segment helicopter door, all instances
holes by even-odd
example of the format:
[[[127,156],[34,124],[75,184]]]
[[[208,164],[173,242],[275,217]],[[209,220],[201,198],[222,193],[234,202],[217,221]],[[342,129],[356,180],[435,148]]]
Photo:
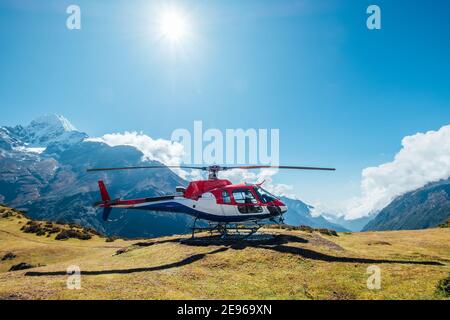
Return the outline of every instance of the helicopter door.
[[[230,194],[227,190],[223,190],[221,194],[223,205],[220,205],[221,209],[223,215],[234,215],[238,213],[236,207],[237,206],[232,205],[232,200]]]
[[[215,196],[211,193],[208,192],[201,195],[197,202],[197,208],[201,211],[206,212],[212,214],[217,214],[217,205]]]

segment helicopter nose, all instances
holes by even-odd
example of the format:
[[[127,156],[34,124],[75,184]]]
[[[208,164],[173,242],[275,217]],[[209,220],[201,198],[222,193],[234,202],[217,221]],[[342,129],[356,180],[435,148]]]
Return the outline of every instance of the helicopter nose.
[[[285,214],[283,213],[287,212],[288,208],[282,201],[278,200],[274,203],[277,207],[278,207],[281,214]]]
[[[288,207],[282,202],[280,200],[278,204],[277,204],[281,212],[281,214],[284,214],[286,211],[287,213]]]

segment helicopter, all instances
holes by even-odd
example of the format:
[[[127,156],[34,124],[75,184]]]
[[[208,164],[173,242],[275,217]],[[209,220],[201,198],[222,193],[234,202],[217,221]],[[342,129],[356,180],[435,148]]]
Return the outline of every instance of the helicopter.
[[[218,172],[239,169],[249,170],[254,169],[281,169],[334,171],[334,168],[291,166],[273,166],[263,165],[241,166],[222,166],[216,165],[199,167],[193,166],[154,165],[152,166],[144,166],[86,169],[90,172],[147,169],[154,169],[171,168],[201,170],[208,172],[208,179],[192,181],[185,187],[176,187],[175,194],[162,196],[133,199],[111,199],[103,180],[99,180],[98,184],[102,201],[95,202],[94,206],[103,208],[102,219],[107,221],[113,208],[142,210],[181,213],[190,215],[195,218],[192,230],[192,238],[196,229],[196,223],[198,219],[207,221],[214,226],[209,229],[219,231],[222,235],[226,235],[231,224],[253,222],[253,226],[247,227],[252,235],[262,226],[261,221],[268,219],[274,222],[278,217],[281,222],[283,214],[287,212],[288,208],[279,198],[263,188],[262,183],[256,184],[245,183],[233,184],[229,179],[219,179]]]

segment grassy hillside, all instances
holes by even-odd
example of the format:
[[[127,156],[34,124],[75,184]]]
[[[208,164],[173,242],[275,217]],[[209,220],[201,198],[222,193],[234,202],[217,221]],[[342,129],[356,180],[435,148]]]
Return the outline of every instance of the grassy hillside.
[[[341,233],[337,236],[328,236],[315,232],[266,229],[262,232],[277,234],[273,241],[257,243],[192,245],[179,242],[184,236],[165,237],[157,239],[107,242],[105,238],[92,234],[89,240],[70,239],[56,240],[57,233],[47,233],[39,236],[34,233],[25,233],[21,228],[28,223],[27,218],[0,206],[0,299],[217,299],[376,299],[438,299],[446,297],[435,292],[438,282],[447,277],[450,271],[450,229],[445,228],[416,231],[377,232],[359,233]],[[66,270],[70,265],[77,265],[82,269],[81,290],[69,290],[66,286],[67,277]],[[366,285],[367,267],[375,264],[381,268],[381,290],[369,290]],[[12,266],[22,262],[34,265],[30,270],[8,271]],[[1,260],[8,253],[12,253],[7,260]],[[70,230],[70,226],[58,226]]]

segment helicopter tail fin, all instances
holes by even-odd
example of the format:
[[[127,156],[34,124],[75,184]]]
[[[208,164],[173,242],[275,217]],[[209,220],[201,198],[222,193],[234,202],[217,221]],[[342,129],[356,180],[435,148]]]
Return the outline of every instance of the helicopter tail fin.
[[[101,203],[108,205],[111,200],[111,199],[104,183],[102,180],[99,180],[98,183],[102,200]],[[104,207],[103,210],[102,219],[105,221],[107,221],[111,212],[112,208],[110,207]]]
[[[111,201],[111,199],[109,195],[105,185],[103,181],[104,180],[99,180],[98,183],[101,195],[102,200],[103,202],[107,202]]]

